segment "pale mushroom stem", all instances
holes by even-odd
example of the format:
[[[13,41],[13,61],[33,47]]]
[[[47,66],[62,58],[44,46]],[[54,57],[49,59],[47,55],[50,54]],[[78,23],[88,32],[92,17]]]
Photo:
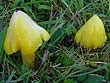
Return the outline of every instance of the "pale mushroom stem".
[[[24,65],[25,65],[30,69],[34,68],[35,62],[35,54],[34,53],[32,54],[26,55],[22,55],[22,60]]]

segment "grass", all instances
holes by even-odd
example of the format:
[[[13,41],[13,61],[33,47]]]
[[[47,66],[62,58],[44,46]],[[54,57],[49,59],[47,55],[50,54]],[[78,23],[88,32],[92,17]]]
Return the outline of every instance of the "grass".
[[[0,83],[30,83],[109,83],[110,81],[110,46],[109,48],[110,42],[110,1],[108,0],[1,0],[0,3],[0,28],[1,32],[0,33],[0,63],[1,61],[0,68]],[[41,26],[45,28],[50,34],[51,35],[51,39],[43,44],[36,53],[36,61],[35,68],[32,70],[27,69],[26,66],[22,65],[21,56],[19,52],[15,54],[13,55],[15,56],[7,56],[3,50],[3,43],[5,35],[6,29],[7,26],[8,28],[9,21],[14,11],[16,11],[17,10],[22,10],[28,14],[33,20]],[[76,45],[74,41],[74,37],[76,33],[79,29],[92,15],[97,14],[102,20],[105,26],[106,33],[108,38],[106,43],[104,47],[96,50],[89,50],[79,46],[80,45]]]

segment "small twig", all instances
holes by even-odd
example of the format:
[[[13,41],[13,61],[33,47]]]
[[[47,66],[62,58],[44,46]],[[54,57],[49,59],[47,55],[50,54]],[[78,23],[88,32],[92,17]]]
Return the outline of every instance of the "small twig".
[[[97,64],[108,64],[105,62],[94,62]]]
[[[49,53],[46,49],[44,52],[43,60],[42,58],[42,63],[40,65],[39,69],[32,74],[32,76],[36,75],[40,70],[43,65],[46,61],[48,57],[48,53]]]

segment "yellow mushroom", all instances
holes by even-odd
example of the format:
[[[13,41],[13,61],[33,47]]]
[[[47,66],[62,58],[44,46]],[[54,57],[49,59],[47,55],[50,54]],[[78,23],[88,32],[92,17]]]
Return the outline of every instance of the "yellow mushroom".
[[[105,43],[107,39],[105,31],[104,26],[100,18],[96,15],[92,16],[85,24],[85,26],[84,24],[76,34],[75,37],[76,44],[77,43],[81,44],[80,45],[85,47],[86,48],[90,48],[94,49],[99,48],[103,46],[104,46]]]
[[[4,45],[4,49],[7,54],[10,55],[18,51],[21,51],[23,64],[27,66],[28,68],[32,68],[34,67],[35,57],[34,53],[42,44],[43,39],[44,41],[48,41],[50,37],[50,36],[47,31],[38,25],[25,13],[19,10],[20,11],[14,12],[14,13],[11,18],[8,29],[7,31],[5,40]]]

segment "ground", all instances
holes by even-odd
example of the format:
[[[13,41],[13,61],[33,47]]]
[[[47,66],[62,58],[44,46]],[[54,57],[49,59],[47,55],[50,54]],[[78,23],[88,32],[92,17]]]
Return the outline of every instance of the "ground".
[[[109,83],[110,81],[110,28],[110,1],[108,0],[1,0],[0,3],[0,56],[0,83],[53,83]],[[44,28],[48,31],[51,37],[49,41],[48,42],[44,42],[42,46],[35,52],[36,57],[35,60],[36,61],[35,68],[30,70],[25,66],[22,63],[21,55],[20,52],[14,54],[10,56],[7,56],[3,49],[3,44],[7,28],[8,28],[10,19],[14,11],[18,11],[16,10],[21,10],[28,14],[35,22]],[[103,21],[107,37],[107,40],[104,46],[95,50],[91,49],[87,49],[75,43],[74,38],[77,31],[86,23],[88,19],[94,15],[95,14],[97,14],[100,18]]]

